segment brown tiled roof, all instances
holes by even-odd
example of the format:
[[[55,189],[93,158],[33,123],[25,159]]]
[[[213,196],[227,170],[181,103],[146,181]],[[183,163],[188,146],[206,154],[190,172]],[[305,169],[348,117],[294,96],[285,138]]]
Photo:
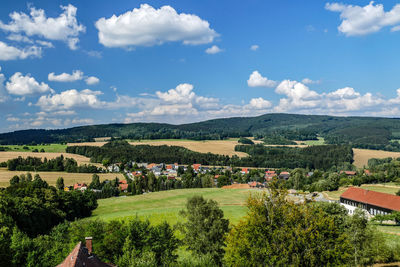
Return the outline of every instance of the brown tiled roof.
[[[353,187],[349,187],[340,197],[351,200],[384,208],[396,211],[400,211],[400,196],[393,195],[374,191],[366,190],[361,188]]]
[[[82,242],[79,242],[72,251],[65,259],[62,263],[57,266],[58,267],[79,267],[83,266],[88,267],[109,267],[114,266],[103,262],[93,254],[89,254],[87,248],[80,243]]]

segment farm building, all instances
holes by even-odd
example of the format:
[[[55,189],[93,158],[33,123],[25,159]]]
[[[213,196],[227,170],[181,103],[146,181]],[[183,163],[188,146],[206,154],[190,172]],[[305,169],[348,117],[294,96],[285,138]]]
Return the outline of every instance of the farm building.
[[[364,189],[355,187],[349,187],[340,197],[340,203],[348,210],[349,214],[353,214],[354,210],[358,207],[363,209],[367,211],[370,215],[385,214],[390,213],[394,211],[400,211],[400,196],[393,195]]]
[[[109,267],[113,266],[113,265],[102,262],[96,255],[92,253],[92,238],[87,236],[86,241],[86,245],[84,245],[80,242],[78,243],[72,251],[65,259],[62,263],[57,266],[58,267],[78,267],[82,266],[103,267]]]

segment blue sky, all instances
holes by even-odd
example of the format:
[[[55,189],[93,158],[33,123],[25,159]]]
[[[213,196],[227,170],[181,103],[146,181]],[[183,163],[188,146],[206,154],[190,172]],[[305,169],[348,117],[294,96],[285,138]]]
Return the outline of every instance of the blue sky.
[[[279,0],[219,1],[212,0],[194,1],[50,1],[11,1],[5,0],[0,7],[0,132],[32,128],[65,128],[79,125],[121,122],[164,122],[176,124],[232,116],[251,116],[273,112],[312,114],[378,116],[399,117],[400,113],[400,52],[400,4],[396,1],[359,1],[327,2],[318,0],[300,1]]]

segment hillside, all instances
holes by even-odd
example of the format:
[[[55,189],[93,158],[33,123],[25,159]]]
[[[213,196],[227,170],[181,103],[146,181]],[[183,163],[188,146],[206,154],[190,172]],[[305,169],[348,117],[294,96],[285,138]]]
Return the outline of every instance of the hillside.
[[[342,117],[311,115],[279,114],[266,114],[255,117],[241,117],[210,120],[196,123],[177,125],[153,123],[113,124],[85,126],[55,130],[47,130],[39,129],[18,131],[0,134],[0,144],[4,145],[17,144],[44,143],[57,143],[91,141],[95,138],[102,137],[110,137],[128,139],[173,139],[212,140],[219,140],[231,137],[250,136],[261,138],[279,135],[289,140],[314,140],[319,136],[324,137],[327,144],[348,144],[354,147],[360,148],[379,149],[391,151],[400,151],[400,145],[397,139],[400,139],[400,119],[365,117]]]

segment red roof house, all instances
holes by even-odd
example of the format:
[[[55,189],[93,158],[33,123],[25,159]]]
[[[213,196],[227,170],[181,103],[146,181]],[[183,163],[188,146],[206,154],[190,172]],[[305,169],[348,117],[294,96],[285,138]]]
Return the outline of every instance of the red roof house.
[[[340,197],[340,202],[346,204],[349,202],[355,203],[356,205],[368,210],[371,208],[382,210],[393,211],[400,211],[400,196],[393,195],[364,189],[356,187],[349,187]]]
[[[201,165],[202,164],[193,164],[192,166],[194,170],[198,171],[200,169]]]

